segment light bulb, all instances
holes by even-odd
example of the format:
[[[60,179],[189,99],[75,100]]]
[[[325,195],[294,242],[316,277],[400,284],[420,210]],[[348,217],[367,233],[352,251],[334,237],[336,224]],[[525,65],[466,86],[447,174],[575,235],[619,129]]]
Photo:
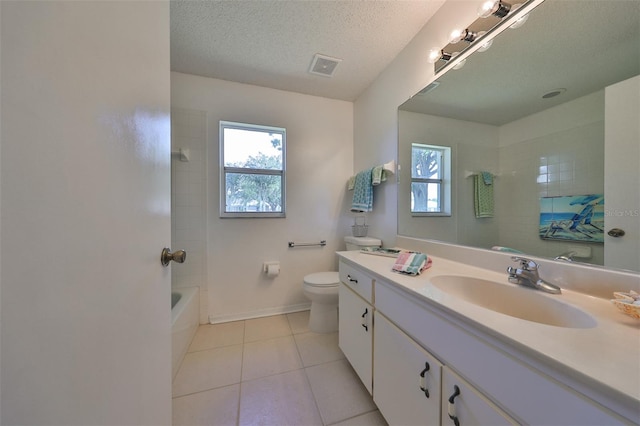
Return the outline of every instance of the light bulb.
[[[481,4],[478,10],[478,15],[482,18],[487,18],[492,15],[501,18],[505,17],[511,9],[511,5],[500,0],[488,0]]]
[[[466,63],[466,59],[464,59],[462,60],[452,67],[452,69],[457,70],[461,69]],[[456,57],[461,53],[459,52],[453,52],[451,55],[451,59],[453,59]]]
[[[482,45],[477,51],[479,52],[483,52],[487,51],[491,47],[493,43],[493,39],[483,44]]]
[[[463,60],[457,63],[453,68],[454,70],[458,70],[462,68],[463,68],[466,63],[466,59],[463,59]]]
[[[436,63],[442,56],[442,53],[440,49],[434,49],[436,48],[432,49],[431,49],[428,56],[428,62],[434,64],[432,63]]]
[[[456,29],[451,32],[450,36],[449,41],[451,44],[455,44],[462,40],[464,32],[464,30]]]
[[[487,41],[481,44],[481,47],[476,51],[480,52],[484,52],[488,50],[491,46],[493,42],[493,38],[492,40]],[[481,31],[477,33],[477,37],[479,38],[483,37],[488,33],[485,31]]]
[[[455,44],[461,41],[465,41],[471,43],[478,37],[478,33],[471,31],[468,29],[461,30],[455,29],[450,35],[450,41],[449,39],[450,44]]]
[[[522,27],[527,21],[529,17],[529,14],[525,14],[514,22],[510,27],[512,29],[516,29]]]

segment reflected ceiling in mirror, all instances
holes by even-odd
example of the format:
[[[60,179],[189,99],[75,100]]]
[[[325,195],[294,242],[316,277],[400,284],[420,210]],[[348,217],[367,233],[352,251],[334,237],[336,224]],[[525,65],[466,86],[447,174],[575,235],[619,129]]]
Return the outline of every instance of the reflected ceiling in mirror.
[[[440,84],[436,90],[422,91],[402,105],[399,109],[494,125],[501,125],[593,92],[636,75],[640,72],[640,2],[633,0],[606,1],[558,0],[547,0],[533,11],[528,22],[518,29],[507,29],[497,37],[490,51],[473,53],[464,68],[450,71],[437,80]],[[544,95],[556,89],[567,89],[559,96],[544,99]]]
[[[565,105],[602,105],[595,108],[587,106],[585,115],[604,108],[604,87],[640,74],[640,1],[611,1],[547,0],[533,10],[527,23],[518,29],[506,29],[497,35],[490,50],[475,53],[468,57],[465,67],[459,70],[450,70],[399,107],[399,160],[402,165],[411,164],[404,147],[412,137],[414,142],[438,144],[441,135],[455,144],[454,179],[454,224],[446,224],[444,219],[411,217],[408,206],[410,189],[402,173],[398,190],[398,227],[400,235],[434,239],[485,248],[492,246],[473,239],[478,231],[488,235],[502,233],[513,225],[502,221],[503,216],[477,223],[472,227],[464,223],[466,212],[456,208],[458,204],[462,205],[473,185],[461,165],[482,155],[470,149],[460,128],[478,126],[483,132],[468,131],[472,139],[482,139],[485,131],[496,135],[513,123],[536,114],[553,124],[553,107],[561,108]],[[496,179],[496,191],[501,187],[510,195],[530,193],[536,204],[542,195],[579,195],[580,190],[571,189],[569,194],[544,194],[539,189],[540,175],[527,180],[527,186],[517,186],[506,177]],[[604,117],[594,120],[601,122],[580,127],[580,140],[599,139],[600,145],[588,147],[593,157],[604,157]],[[408,131],[408,123],[421,119],[417,114],[430,116],[426,140],[415,140],[416,130]],[[530,146],[520,150],[523,156],[540,156],[540,172],[547,167],[545,157],[554,157],[555,153],[540,153]],[[586,261],[603,264],[604,250],[602,244],[582,244],[592,248],[596,254]],[[538,256],[555,257],[565,252],[568,245],[557,244],[547,253],[525,252]],[[504,160],[497,150],[488,167],[497,168],[497,163]],[[590,169],[598,169],[604,182],[604,165],[588,164]],[[591,185],[589,192],[605,191],[601,182]],[[515,175],[526,166],[515,164],[508,170]],[[449,129],[435,131],[435,122],[443,122]],[[514,196],[513,210],[520,204]],[[443,231],[434,237],[433,228]],[[531,210],[531,216],[538,216],[540,212]],[[551,92],[558,92],[557,96],[544,96]]]

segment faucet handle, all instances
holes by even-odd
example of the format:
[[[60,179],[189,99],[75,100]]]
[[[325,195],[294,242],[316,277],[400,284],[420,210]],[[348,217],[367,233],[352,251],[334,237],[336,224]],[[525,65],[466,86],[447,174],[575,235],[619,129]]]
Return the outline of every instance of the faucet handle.
[[[538,269],[538,264],[534,261],[530,259],[518,256],[512,256],[511,259],[516,262],[520,262],[520,266],[525,270],[534,271]]]

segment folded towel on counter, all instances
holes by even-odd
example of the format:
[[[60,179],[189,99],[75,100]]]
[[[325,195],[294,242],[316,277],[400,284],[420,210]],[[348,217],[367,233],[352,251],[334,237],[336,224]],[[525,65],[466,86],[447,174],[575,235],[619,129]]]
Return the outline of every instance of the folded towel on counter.
[[[491,177],[491,184],[487,184],[485,178],[483,177],[486,172],[483,172],[482,175],[473,175],[474,189],[474,200],[475,218],[489,218],[494,216],[494,192]]]
[[[428,269],[432,264],[432,260],[426,254],[417,252],[403,251],[399,253],[395,263],[392,268],[392,271],[409,275],[419,275],[424,270]]]
[[[354,187],[354,191],[351,210],[353,212],[370,212],[373,208],[373,195],[372,176],[373,168],[359,172],[356,176]]]

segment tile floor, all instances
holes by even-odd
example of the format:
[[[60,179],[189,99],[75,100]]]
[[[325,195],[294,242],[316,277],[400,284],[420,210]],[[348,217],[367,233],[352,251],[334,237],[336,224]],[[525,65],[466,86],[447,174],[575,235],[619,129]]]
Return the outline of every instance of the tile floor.
[[[338,347],[338,334],[316,334],[307,329],[309,311],[221,324],[200,325],[173,383],[173,425],[248,425],[301,426],[324,425],[374,426],[386,424],[366,390]]]

